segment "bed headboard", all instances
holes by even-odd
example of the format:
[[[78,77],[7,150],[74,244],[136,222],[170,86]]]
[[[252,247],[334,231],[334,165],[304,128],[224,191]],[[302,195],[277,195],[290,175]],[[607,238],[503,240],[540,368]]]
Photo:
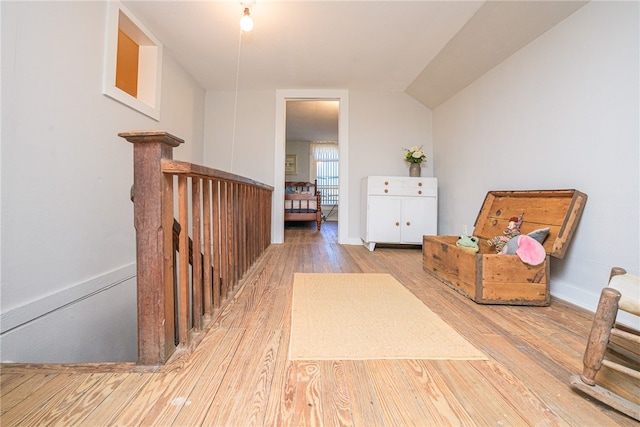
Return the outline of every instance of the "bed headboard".
[[[313,194],[317,194],[317,180],[312,183],[310,182],[297,182],[289,181],[285,182],[285,194],[292,194],[296,193],[300,194],[304,193]]]

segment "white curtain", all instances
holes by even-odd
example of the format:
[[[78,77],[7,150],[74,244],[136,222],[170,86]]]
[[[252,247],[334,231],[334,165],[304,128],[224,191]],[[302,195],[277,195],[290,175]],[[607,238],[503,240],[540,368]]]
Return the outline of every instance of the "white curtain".
[[[318,188],[321,192],[323,204],[338,204],[338,180],[339,148],[337,142],[312,142],[310,145],[310,175],[311,180],[317,180]]]
[[[338,144],[335,142],[314,142],[310,143],[310,181],[317,179],[317,161],[338,161],[339,151]]]
[[[313,160],[318,161],[339,161],[339,150],[337,142],[312,142],[310,145],[310,152]]]

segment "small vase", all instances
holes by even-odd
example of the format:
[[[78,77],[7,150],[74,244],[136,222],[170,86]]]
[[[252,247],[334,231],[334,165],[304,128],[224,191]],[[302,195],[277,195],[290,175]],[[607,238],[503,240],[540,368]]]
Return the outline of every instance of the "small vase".
[[[418,163],[411,163],[410,165],[409,172],[409,176],[412,177],[420,177],[421,175],[421,165]]]

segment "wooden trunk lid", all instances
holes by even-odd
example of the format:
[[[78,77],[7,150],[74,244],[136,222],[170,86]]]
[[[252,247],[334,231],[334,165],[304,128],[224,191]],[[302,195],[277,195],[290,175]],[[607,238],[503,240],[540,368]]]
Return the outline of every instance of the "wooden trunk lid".
[[[487,195],[475,223],[474,235],[482,239],[480,245],[487,246],[486,240],[503,234],[503,230],[508,226],[509,219],[523,214],[523,220],[520,230],[522,234],[526,234],[537,229],[549,227],[550,231],[543,245],[548,254],[557,258],[563,258],[586,204],[587,195],[574,189],[567,190],[535,190],[513,191],[490,191]]]

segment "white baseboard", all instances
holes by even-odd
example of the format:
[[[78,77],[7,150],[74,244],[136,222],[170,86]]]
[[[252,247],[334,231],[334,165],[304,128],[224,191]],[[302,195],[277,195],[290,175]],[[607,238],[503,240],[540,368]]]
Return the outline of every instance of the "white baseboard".
[[[589,291],[570,283],[557,280],[553,280],[551,292],[552,296],[563,300],[595,313],[600,294]],[[616,320],[619,323],[640,331],[640,318],[625,312],[619,311]]]
[[[0,323],[1,327],[0,332],[3,334],[15,328],[19,327],[57,310],[70,305],[94,295],[133,278],[136,276],[136,264],[133,263],[78,284],[52,294],[11,309],[0,314]]]

